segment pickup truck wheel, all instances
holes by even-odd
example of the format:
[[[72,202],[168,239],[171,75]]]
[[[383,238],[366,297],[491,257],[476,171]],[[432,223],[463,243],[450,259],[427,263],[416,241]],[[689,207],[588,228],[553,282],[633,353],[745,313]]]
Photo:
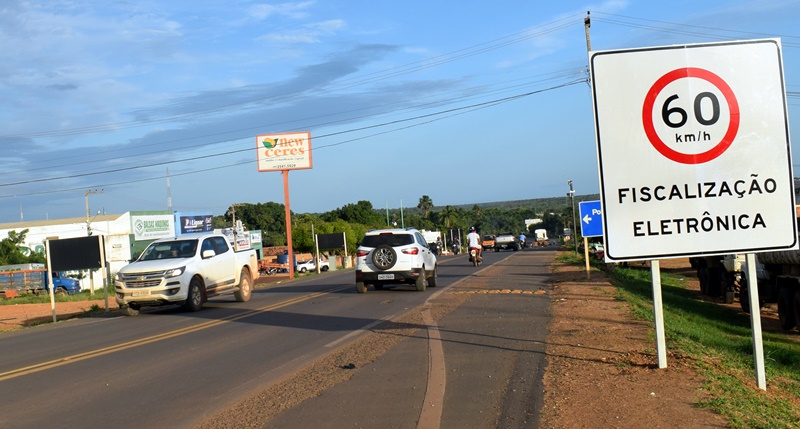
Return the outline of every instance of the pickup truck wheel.
[[[325,265],[327,266],[323,266],[319,269],[324,272],[329,270],[329,266]]]
[[[196,312],[201,310],[203,302],[202,288],[202,284],[200,280],[196,278],[193,278],[190,283],[186,302],[184,303],[183,308],[187,311]]]
[[[140,312],[139,307],[137,306],[123,306],[125,307],[120,307],[120,310],[124,316],[137,316]]]
[[[436,287],[437,285],[438,270],[436,266],[435,266],[433,270],[433,274],[432,275],[428,280],[428,286],[432,287]]]
[[[252,282],[249,270],[245,269],[242,269],[239,287],[237,291],[234,292],[234,296],[237,302],[245,302],[249,301],[251,295],[252,289]]]
[[[424,275],[424,270],[423,268],[423,273],[420,273],[420,275],[416,280],[415,284],[416,288],[416,290],[421,292],[425,291],[427,282]]]
[[[373,250],[371,258],[374,265],[380,270],[387,270],[393,267],[397,260],[397,254],[394,248],[388,245],[384,244],[380,245]]]
[[[305,273],[307,272],[307,268],[305,267],[301,267],[299,270],[300,273]]]
[[[784,286],[779,289],[778,296],[778,315],[781,328],[788,331],[792,329],[796,324],[793,301],[794,301],[794,295],[793,290]]]
[[[366,284],[365,286],[364,282],[356,282],[356,288],[358,293],[361,294],[366,293]]]

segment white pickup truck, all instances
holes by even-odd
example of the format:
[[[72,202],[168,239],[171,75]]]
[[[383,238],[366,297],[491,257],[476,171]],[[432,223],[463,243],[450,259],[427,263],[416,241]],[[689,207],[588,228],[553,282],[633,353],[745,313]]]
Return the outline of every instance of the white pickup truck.
[[[495,238],[494,250],[497,252],[504,249],[510,249],[514,251],[520,250],[520,245],[517,240],[516,236],[509,232],[501,232]]]
[[[142,307],[179,304],[189,311],[199,311],[208,298],[219,295],[232,293],[237,302],[249,301],[254,280],[258,278],[258,260],[254,250],[235,251],[224,235],[207,233],[157,240],[150,244],[135,261],[120,269],[115,278],[116,300],[123,314],[131,316],[137,315]]]

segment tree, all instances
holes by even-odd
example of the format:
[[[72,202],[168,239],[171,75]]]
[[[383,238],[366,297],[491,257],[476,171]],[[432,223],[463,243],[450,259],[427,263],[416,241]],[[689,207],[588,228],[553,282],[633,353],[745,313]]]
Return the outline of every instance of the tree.
[[[29,230],[26,229],[20,232],[14,231],[9,231],[7,238],[0,240],[0,265],[7,265],[22,264],[36,262],[43,262],[43,256],[32,251],[29,256],[23,252],[21,244],[23,243]]]
[[[427,195],[423,195],[419,200],[417,207],[422,210],[422,218],[427,219],[430,213],[433,206],[433,202],[431,198]]]
[[[445,229],[449,229],[454,226],[455,223],[458,219],[458,210],[452,206],[448,205],[442,211],[441,215],[442,225]]]
[[[241,220],[243,224],[247,229],[273,233],[285,233],[285,205],[273,202],[252,204],[247,203],[234,205],[229,208],[225,215],[228,227],[232,225],[234,209],[236,220]]]
[[[374,209],[371,202],[362,200],[354,204],[348,204],[338,209],[326,213],[321,216],[324,221],[333,222],[340,219],[347,222],[356,223],[373,227],[380,227],[383,223],[383,218],[382,214]]]

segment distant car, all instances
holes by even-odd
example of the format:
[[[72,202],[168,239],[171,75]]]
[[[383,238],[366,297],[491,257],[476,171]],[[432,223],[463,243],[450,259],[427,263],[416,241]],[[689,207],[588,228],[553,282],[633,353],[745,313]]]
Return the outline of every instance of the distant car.
[[[298,262],[295,268],[296,272],[304,273],[308,271],[316,271],[316,266],[313,259],[308,261]],[[320,258],[319,260],[320,266],[320,271],[329,271],[329,262]]]
[[[356,271],[356,288],[358,293],[365,293],[367,285],[371,285],[376,289],[381,290],[385,284],[401,283],[414,284],[418,291],[424,291],[427,286],[435,287],[437,283],[437,259],[435,253],[430,248],[422,234],[417,229],[388,229],[368,231],[363,238],[357,250]]]
[[[495,236],[493,235],[484,235],[481,243],[483,250],[491,249],[494,248],[495,244]]]
[[[514,251],[520,250],[520,246],[515,235],[510,232],[505,232],[498,234],[495,238],[495,244],[494,248],[496,252],[505,249],[510,249]]]

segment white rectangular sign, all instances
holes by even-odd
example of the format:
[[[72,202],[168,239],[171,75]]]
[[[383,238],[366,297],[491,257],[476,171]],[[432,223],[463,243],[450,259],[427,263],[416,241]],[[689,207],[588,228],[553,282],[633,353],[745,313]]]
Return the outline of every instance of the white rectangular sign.
[[[175,224],[173,215],[131,215],[131,220],[134,236],[136,241],[143,240],[148,240],[176,236],[176,231]]]
[[[769,39],[721,43],[656,47],[624,50],[591,52],[590,57],[606,256],[607,261],[654,259],[709,254],[744,253],[797,248],[793,178],[780,40]]]
[[[310,132],[297,132],[295,133],[287,133],[260,135],[256,137],[258,168],[259,172],[303,169],[308,169],[312,168],[312,156]]]

